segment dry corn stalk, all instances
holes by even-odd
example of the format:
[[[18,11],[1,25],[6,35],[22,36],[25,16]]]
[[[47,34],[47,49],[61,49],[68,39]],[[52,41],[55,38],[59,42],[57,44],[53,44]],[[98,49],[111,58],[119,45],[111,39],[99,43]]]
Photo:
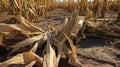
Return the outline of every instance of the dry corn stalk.
[[[54,30],[48,28],[51,26],[47,25],[46,24],[47,29],[49,29],[49,31],[49,33],[47,30],[47,34],[40,26],[39,28],[34,25],[24,18],[23,16],[19,15],[7,15],[9,16],[9,17],[5,19],[5,18],[0,17],[0,19],[2,19],[1,24],[0,22],[1,28],[0,32],[3,32],[5,36],[6,35],[8,35],[10,36],[9,40],[10,39],[13,37],[17,36],[17,33],[16,35],[12,35],[10,34],[15,32],[14,31],[18,32],[18,31],[22,34],[26,35],[30,35],[28,33],[39,32],[38,34],[32,36],[32,37],[30,36],[26,39],[22,41],[18,42],[14,45],[12,46],[13,50],[9,53],[9,55],[13,54],[21,49],[23,49],[27,46],[32,46],[34,47],[30,50],[29,51],[31,52],[24,52],[20,54],[19,53],[11,58],[2,63],[0,63],[0,65],[4,65],[4,67],[12,66],[16,65],[16,67],[20,65],[21,66],[27,66],[27,64],[29,64],[28,66],[33,65],[33,63],[42,67],[58,67],[59,62],[63,54],[64,54],[70,58],[69,61],[69,63],[73,65],[78,67],[83,65],[77,60],[76,51],[76,46],[74,46],[72,40],[69,38],[73,37],[72,38],[76,37],[78,32],[82,27],[84,19],[84,17],[79,17],[78,15],[78,11],[76,10],[68,21],[65,21],[64,25],[61,27],[63,28],[58,31],[62,33],[57,34],[52,32]],[[42,54],[43,56],[38,57],[35,53],[38,47],[42,47],[41,45],[46,41],[47,39],[47,44],[43,44],[46,46],[43,51]],[[3,21],[11,19],[11,18],[15,18],[19,23],[15,24],[7,24],[2,22]],[[65,41],[69,40],[69,44],[72,49],[72,50],[68,47],[66,47],[66,48],[71,51],[64,52],[63,49],[66,46]],[[57,47],[57,51],[53,48]],[[4,15],[4,16],[8,16],[6,15]],[[51,36],[54,35],[54,37]],[[5,29],[8,28],[10,29]],[[54,45],[55,47],[53,47]],[[2,42],[2,39],[1,40]],[[57,40],[54,40],[55,39]],[[16,61],[13,61],[14,60]],[[73,61],[75,62],[72,62]]]
[[[101,17],[104,18],[105,18],[105,14],[107,10],[107,0],[104,0],[103,3],[102,9],[101,12]]]
[[[73,14],[70,19],[66,20],[62,28],[63,29],[61,29],[57,31],[61,33],[55,34],[51,34],[51,32],[50,32],[46,34],[46,30],[45,32],[40,26],[39,28],[34,25],[30,22],[27,20],[30,20],[36,17],[38,17],[38,15],[43,14],[49,10],[49,8],[51,8],[50,10],[55,7],[56,7],[56,5],[54,6],[53,0],[15,0],[1,0],[0,3],[0,11],[4,12],[8,10],[9,10],[8,14],[13,14],[11,15],[7,15],[5,14],[0,16],[0,33],[2,32],[3,34],[9,36],[7,35],[11,36],[8,38],[10,39],[15,36],[17,36],[17,34],[13,34],[15,35],[11,34],[15,32],[20,32],[20,34],[24,34],[24,35],[28,36],[28,38],[22,41],[18,42],[14,45],[13,44],[13,49],[9,55],[13,53],[19,51],[17,50],[22,49],[29,45],[31,45],[33,46],[35,42],[35,46],[30,50],[32,52],[24,52],[16,55],[6,61],[2,63],[0,63],[0,66],[5,67],[18,64],[18,65],[27,66],[29,63],[31,67],[35,64],[34,63],[30,63],[36,61],[36,63],[38,66],[39,67],[58,67],[59,62],[63,54],[69,57],[69,63],[78,67],[83,65],[77,60],[76,47],[73,42],[71,38],[75,38],[76,37],[79,30],[81,30],[81,29],[83,25],[84,17],[78,17],[78,13],[79,14],[76,10]],[[69,9],[67,10],[72,10],[75,8],[76,8],[80,5],[80,10],[81,15],[86,15],[87,7],[88,9],[88,4],[87,0],[83,0],[80,2],[82,3],[76,6],[76,3],[73,2],[73,0],[70,1],[72,2],[66,3],[61,3],[60,7],[65,8]],[[40,56],[40,57],[35,54],[36,51],[39,46],[40,48],[42,44],[46,46],[43,50],[45,50],[42,52],[43,56]],[[7,24],[2,22],[13,18],[17,20],[19,23],[15,24]],[[95,28],[97,27],[96,24],[90,24],[89,22],[90,27]],[[67,44],[65,44],[65,41],[68,41],[70,47],[67,46]],[[1,45],[3,40],[1,35],[0,43]],[[45,42],[47,39],[47,44],[43,44],[42,42]],[[103,26],[101,27],[107,28],[108,32],[109,30],[107,27]],[[99,9],[96,9],[96,12],[99,12]],[[63,51],[65,47],[67,51]],[[53,37],[49,35],[54,35],[54,37]],[[106,33],[108,34],[106,35],[112,35],[110,34]],[[57,48],[57,50],[54,49]],[[104,30],[103,28],[102,30]],[[50,31],[52,31],[51,29]],[[34,53],[32,53],[33,51]],[[18,67],[17,65],[16,67]],[[25,19],[26,18],[28,19]],[[103,32],[104,34],[104,31]],[[29,67],[29,65],[28,66]]]
[[[20,67],[18,66],[22,67],[28,64],[33,61],[34,61],[38,62],[39,60],[39,64],[42,64],[43,61],[44,60],[35,54],[30,52],[27,52],[19,54],[4,62],[0,63],[0,67],[10,67],[8,66],[16,67]]]

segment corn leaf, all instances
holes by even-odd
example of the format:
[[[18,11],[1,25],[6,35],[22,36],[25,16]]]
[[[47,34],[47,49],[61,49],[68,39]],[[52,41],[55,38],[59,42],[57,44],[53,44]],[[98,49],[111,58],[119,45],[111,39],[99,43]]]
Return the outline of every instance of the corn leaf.
[[[25,65],[30,63],[30,62],[39,60],[41,64],[42,61],[43,63],[43,59],[35,54],[30,52],[23,52],[25,53],[18,54],[10,59],[7,59],[9,60],[2,62],[4,63],[0,63],[0,67],[10,67],[8,66],[15,67],[21,67],[25,66]]]
[[[40,41],[40,42],[45,40],[46,39],[46,35],[43,33],[37,36],[32,37],[24,40],[20,42],[19,42],[13,46],[15,48],[8,54],[10,55],[16,51],[21,48],[25,48],[24,47],[29,45],[33,45],[34,42],[39,41]]]

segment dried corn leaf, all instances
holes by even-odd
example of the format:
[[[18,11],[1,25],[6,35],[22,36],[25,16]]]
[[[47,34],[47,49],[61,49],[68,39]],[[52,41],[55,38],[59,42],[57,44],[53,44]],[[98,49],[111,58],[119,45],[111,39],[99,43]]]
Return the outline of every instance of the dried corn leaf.
[[[44,32],[44,30],[43,29],[39,27],[39,28],[35,26],[27,20],[22,16],[19,15],[15,17],[18,21],[26,27],[27,27],[33,31],[37,31]]]
[[[38,31],[34,32],[29,29],[29,28],[24,26],[20,24],[15,24],[20,28],[24,30],[24,31],[21,32],[27,35],[35,35],[33,34],[37,35],[43,32]]]
[[[22,27],[21,28],[19,24],[19,26],[15,24],[8,24],[0,23],[0,32],[5,33],[3,34],[7,36],[7,38],[10,38],[8,39],[15,37],[13,36],[17,36],[15,35],[19,33],[21,34],[25,34],[24,35],[28,36],[29,31],[30,33],[29,29],[25,30],[26,29]],[[29,35],[30,35],[30,34],[29,33]]]
[[[10,24],[0,23],[0,32],[7,32],[20,31],[24,31],[24,30],[20,28],[16,25],[14,24]]]
[[[76,50],[77,52],[76,48],[77,50],[76,46],[73,45],[73,41],[65,34],[64,34],[66,38],[67,38],[69,43],[72,50],[72,52],[68,52],[69,56],[68,54],[69,58],[69,63],[75,66],[79,67],[83,67],[83,66],[78,60],[77,56],[75,55],[77,54]]]
[[[10,24],[0,23],[0,32],[8,32],[13,33],[11,32],[20,31],[22,35],[23,34],[28,35],[36,34],[40,34],[42,32],[36,31],[38,32],[33,32],[28,28],[24,26],[23,26],[20,24]]]
[[[32,32],[30,29],[23,26],[19,24],[8,24],[0,23],[0,32],[4,33],[4,35],[8,36],[6,37],[10,39],[15,37],[16,35],[16,34],[20,33],[18,34],[23,34],[28,37],[31,35],[37,35],[41,33],[42,32]],[[15,39],[16,39],[17,38],[15,38]]]
[[[76,56],[76,46],[73,45],[73,41],[64,33],[64,34],[68,41],[72,50],[72,55],[75,56]]]
[[[56,57],[54,49],[52,47],[50,40],[50,35],[48,34],[47,42],[46,51],[46,55],[44,55],[44,58],[43,67],[57,67],[56,64]]]
[[[59,43],[57,45],[58,54],[57,57],[57,67],[58,65],[58,64],[60,60],[61,56],[63,52],[63,49],[65,44],[64,44],[66,40],[66,38],[62,39],[64,40],[59,41]]]
[[[38,47],[38,43],[37,41],[30,51],[31,52],[35,53]]]
[[[13,0],[14,3],[17,7],[18,8],[20,9],[20,7],[17,2],[16,0]]]
[[[46,35],[47,34],[44,33],[40,34],[40,35],[29,38],[18,43],[13,46],[14,49],[11,51],[9,55],[13,53],[18,50],[18,49],[23,48],[26,46],[31,45],[35,42],[37,41],[41,41],[40,42],[45,40],[46,39]]]
[[[28,64],[33,61],[38,61],[39,60],[41,64],[43,61],[43,59],[35,54],[30,52],[24,52],[26,53],[22,53],[17,55],[6,61],[2,63],[0,63],[0,67],[10,67],[8,66],[15,67],[22,67],[26,65],[27,64]]]
[[[32,61],[32,62],[26,65],[25,67],[35,67],[32,65],[35,65],[36,61]],[[41,67],[42,67],[42,66],[41,65]]]
[[[10,19],[16,16],[12,15],[0,15],[0,22]]]
[[[30,8],[27,9],[35,16],[38,17],[38,15]]]

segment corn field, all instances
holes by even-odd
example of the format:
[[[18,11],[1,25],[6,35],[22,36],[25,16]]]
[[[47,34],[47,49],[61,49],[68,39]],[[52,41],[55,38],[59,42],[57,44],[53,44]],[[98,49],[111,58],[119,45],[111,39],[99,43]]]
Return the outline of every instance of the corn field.
[[[99,37],[104,38],[109,37],[107,38],[112,37],[119,38],[120,36],[120,29],[119,25],[115,25],[111,23],[107,23],[104,21],[108,21],[110,20],[105,18],[107,18],[107,14],[111,11],[114,13],[117,13],[117,18],[116,16],[115,21],[116,23],[120,22],[120,0],[93,0],[92,2],[88,2],[88,0],[79,0],[76,2],[73,0],[63,0],[63,2],[59,2],[55,0],[0,0],[0,52],[9,51],[5,60],[1,60],[0,65],[0,67],[60,67],[59,65],[61,58],[69,58],[68,62],[66,62],[74,67],[86,67],[79,61],[82,60],[78,58],[77,53],[77,48],[78,48],[77,44],[83,39],[88,36]],[[60,27],[57,26],[58,23],[47,23],[45,19],[42,23],[38,23],[44,26],[35,25],[37,24],[34,21],[39,19],[40,17],[44,18],[46,18],[48,13],[58,8],[63,9],[67,11],[71,14],[70,16],[65,18],[59,25]]]

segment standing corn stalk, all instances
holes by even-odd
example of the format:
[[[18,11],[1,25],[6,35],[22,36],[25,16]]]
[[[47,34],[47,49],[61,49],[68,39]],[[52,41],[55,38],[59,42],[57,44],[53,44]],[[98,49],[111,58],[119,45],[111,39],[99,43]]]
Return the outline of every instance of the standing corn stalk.
[[[88,2],[87,0],[83,0],[80,2],[80,6],[79,11],[81,12],[79,12],[81,16],[85,16],[87,14]]]
[[[117,0],[117,2],[118,6],[117,4],[118,11],[117,22],[120,22],[120,7],[119,9],[120,5],[120,0]]]
[[[117,0],[117,9],[120,10],[120,0]]]
[[[101,18],[105,18],[105,14],[107,10],[107,0],[102,1],[103,3],[103,4],[101,12]]]
[[[98,17],[100,12],[100,9],[101,5],[100,0],[94,0],[93,5],[93,15],[94,17]]]

